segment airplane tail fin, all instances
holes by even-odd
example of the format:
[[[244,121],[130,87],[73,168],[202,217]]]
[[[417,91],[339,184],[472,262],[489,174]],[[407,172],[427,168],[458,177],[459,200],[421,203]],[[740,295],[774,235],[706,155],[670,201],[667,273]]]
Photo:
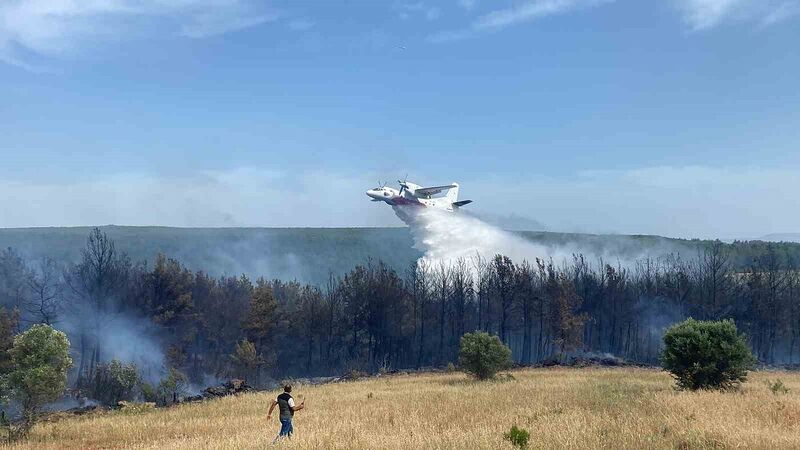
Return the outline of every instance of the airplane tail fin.
[[[459,186],[456,182],[451,184],[455,187],[449,189],[446,195],[447,200],[452,204],[452,203],[456,203],[458,200]]]
[[[458,183],[451,183],[454,187],[449,190],[446,195],[447,200],[449,201],[454,209],[456,209],[462,206],[472,203],[472,200],[468,200],[458,201],[459,187]]]

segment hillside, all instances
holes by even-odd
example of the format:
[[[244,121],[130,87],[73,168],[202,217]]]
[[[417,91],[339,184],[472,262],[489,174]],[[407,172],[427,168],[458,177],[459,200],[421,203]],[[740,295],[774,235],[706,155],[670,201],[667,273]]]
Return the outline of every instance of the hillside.
[[[327,279],[329,272],[341,274],[351,269],[354,265],[370,258],[383,260],[395,267],[404,267],[416,260],[421,254],[412,248],[413,242],[407,228],[198,228],[138,227],[106,226],[102,228],[115,242],[118,249],[128,254],[133,261],[152,261],[159,252],[176,259],[195,270],[203,270],[215,275],[234,275],[244,273],[249,275],[320,283]],[[62,262],[78,260],[90,230],[90,227],[0,229],[0,248],[12,247],[32,261],[46,255]]]
[[[756,372],[739,392],[683,392],[674,390],[672,380],[665,372],[649,369],[552,368],[513,371],[510,381],[475,382],[458,373],[445,374],[399,375],[318,386],[295,386],[294,397],[306,400],[307,409],[295,414],[295,437],[276,448],[309,449],[513,449],[502,436],[513,424],[530,431],[530,448],[611,449],[800,448],[800,376],[796,373]],[[35,426],[29,441],[10,447],[16,449],[138,448],[143,449],[235,449],[268,448],[279,427],[277,420],[266,422],[266,411],[276,392],[245,395],[163,409],[135,409],[65,418]],[[790,388],[789,394],[773,395],[764,381],[779,378]]]
[[[761,240],[779,242],[800,242],[800,233],[774,233],[776,234],[771,234],[764,236],[760,238]]]
[[[177,259],[194,270],[203,270],[215,275],[244,274],[316,283],[324,282],[330,273],[342,274],[369,258],[382,260],[401,272],[422,255],[416,248],[409,229],[404,227],[390,228],[187,228],[107,226],[101,227],[132,260],[151,262],[159,252]],[[676,252],[685,257],[694,257],[699,249],[709,241],[675,239],[656,236],[603,235],[523,231],[515,233],[549,248],[566,248],[569,254],[576,251],[599,256],[612,263],[619,259],[629,260],[646,255],[657,256]],[[79,257],[90,227],[48,228],[22,228],[0,229],[0,248],[12,247],[31,261],[47,256],[62,262],[76,261]],[[764,253],[767,243],[759,241],[729,243],[735,266],[745,266],[753,257]],[[774,244],[785,257],[793,256],[800,261],[800,244],[793,243]]]

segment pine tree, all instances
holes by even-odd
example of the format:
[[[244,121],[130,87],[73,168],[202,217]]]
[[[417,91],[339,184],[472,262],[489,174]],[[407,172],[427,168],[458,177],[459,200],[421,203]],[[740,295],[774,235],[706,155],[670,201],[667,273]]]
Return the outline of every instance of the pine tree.
[[[268,349],[270,338],[276,326],[277,318],[276,312],[278,307],[273,291],[272,287],[264,278],[259,278],[251,296],[249,306],[249,310],[244,324],[244,328],[250,340],[245,342],[252,342],[253,350],[260,359],[264,361],[270,360],[272,352]],[[259,383],[261,379],[264,364],[257,364],[255,374],[255,383]]]

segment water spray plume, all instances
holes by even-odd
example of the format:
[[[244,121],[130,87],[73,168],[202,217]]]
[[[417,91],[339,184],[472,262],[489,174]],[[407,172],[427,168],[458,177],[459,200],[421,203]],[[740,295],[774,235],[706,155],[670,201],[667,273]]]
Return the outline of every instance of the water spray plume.
[[[538,258],[569,256],[527,240],[514,234],[488,224],[477,218],[456,212],[452,213],[428,208],[414,208],[395,206],[395,213],[410,227],[416,248],[424,253],[422,260],[436,264],[443,262],[447,264],[452,263],[461,258],[470,258],[479,255],[483,257],[492,257],[497,254],[505,255],[516,261],[532,261]]]

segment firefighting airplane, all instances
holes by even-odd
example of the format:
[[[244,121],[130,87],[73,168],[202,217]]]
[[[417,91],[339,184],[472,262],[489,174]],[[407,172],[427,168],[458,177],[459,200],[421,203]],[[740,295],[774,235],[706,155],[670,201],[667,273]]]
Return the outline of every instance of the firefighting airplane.
[[[417,206],[434,208],[452,212],[463,206],[473,202],[469,200],[458,201],[459,186],[456,182],[449,185],[428,187],[422,187],[410,182],[397,180],[400,186],[400,191],[383,185],[366,191],[367,196],[371,197],[373,201],[379,202],[381,201],[393,206]],[[446,191],[445,196],[437,196],[441,193]]]

